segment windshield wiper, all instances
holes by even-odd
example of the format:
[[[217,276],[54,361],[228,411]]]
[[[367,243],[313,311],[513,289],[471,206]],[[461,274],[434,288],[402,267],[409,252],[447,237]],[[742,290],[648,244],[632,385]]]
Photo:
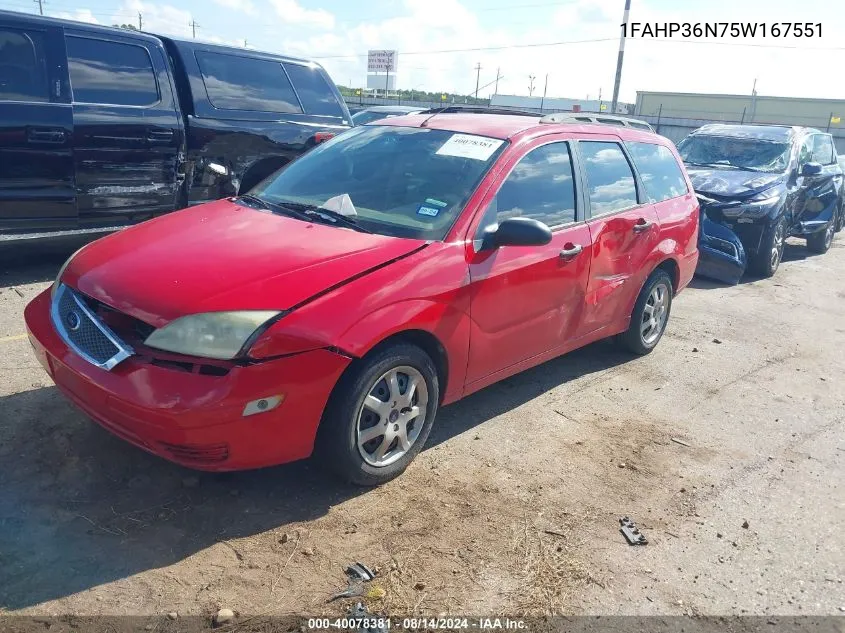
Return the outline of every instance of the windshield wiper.
[[[363,233],[372,234],[373,232],[363,227],[354,219],[350,217],[332,210],[326,209],[317,205],[284,200],[277,204],[286,208],[290,208],[296,210],[312,220],[316,216],[325,219],[330,218],[329,222],[336,223],[340,223],[349,228]]]
[[[270,202],[251,194],[245,194],[237,197],[239,199],[250,203],[255,204],[261,208],[272,212],[293,217],[302,221],[311,222],[312,218],[305,214],[289,206]]]

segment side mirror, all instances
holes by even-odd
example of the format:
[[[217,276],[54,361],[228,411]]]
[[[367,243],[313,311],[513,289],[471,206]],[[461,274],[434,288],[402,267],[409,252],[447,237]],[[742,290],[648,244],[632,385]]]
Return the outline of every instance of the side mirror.
[[[816,176],[822,172],[823,168],[821,164],[816,162],[809,162],[805,163],[801,169],[800,175],[806,177]]]
[[[552,238],[552,233],[549,227],[543,223],[531,218],[519,217],[505,220],[498,224],[492,224],[483,231],[481,250],[494,249],[503,246],[536,246],[548,244]]]

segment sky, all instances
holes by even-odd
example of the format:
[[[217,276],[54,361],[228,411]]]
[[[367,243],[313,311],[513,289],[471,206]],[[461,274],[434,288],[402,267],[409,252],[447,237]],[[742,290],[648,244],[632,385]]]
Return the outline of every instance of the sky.
[[[137,23],[140,11],[145,31],[192,38],[191,21],[197,22],[196,38],[319,60],[338,84],[356,87],[366,84],[366,54],[369,49],[398,49],[398,88],[474,94],[479,63],[480,98],[492,94],[499,71],[499,94],[528,95],[532,75],[535,95],[541,95],[548,75],[547,96],[609,100],[612,91],[625,0],[373,0],[369,2],[334,0],[58,0],[43,0],[44,14],[104,24]],[[818,0],[631,0],[630,22],[666,23],[671,22],[806,22],[823,24],[821,38],[730,38],[687,41],[627,38],[619,101],[634,102],[637,91],[659,91],[750,94],[755,81],[758,95],[845,99],[845,3]],[[37,0],[1,0],[0,8],[37,13]]]

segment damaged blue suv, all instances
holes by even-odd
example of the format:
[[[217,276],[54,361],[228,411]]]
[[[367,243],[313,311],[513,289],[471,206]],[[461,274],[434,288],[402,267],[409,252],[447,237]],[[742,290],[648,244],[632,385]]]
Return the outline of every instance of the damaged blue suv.
[[[810,251],[824,254],[830,247],[836,227],[843,213],[843,176],[831,135],[812,128],[777,126],[712,124],[695,130],[677,146],[700,202],[702,211],[699,274],[736,284],[748,265],[753,273],[765,277],[774,275],[782,258],[785,238],[792,236],[805,237]]]

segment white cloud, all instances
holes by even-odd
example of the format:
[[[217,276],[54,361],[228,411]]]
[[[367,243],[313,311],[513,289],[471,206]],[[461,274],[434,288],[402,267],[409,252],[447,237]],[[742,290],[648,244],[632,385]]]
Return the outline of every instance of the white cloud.
[[[213,0],[214,2],[222,7],[238,11],[250,16],[255,16],[257,13],[255,6],[251,0]]]
[[[63,11],[50,13],[51,16],[59,18],[72,20],[94,24],[100,24],[100,22],[92,13],[90,9],[77,9],[72,12]]]
[[[269,0],[283,22],[290,24],[319,28],[330,29],[334,28],[335,24],[335,18],[333,14],[323,9],[307,9],[303,7],[295,0]]]

